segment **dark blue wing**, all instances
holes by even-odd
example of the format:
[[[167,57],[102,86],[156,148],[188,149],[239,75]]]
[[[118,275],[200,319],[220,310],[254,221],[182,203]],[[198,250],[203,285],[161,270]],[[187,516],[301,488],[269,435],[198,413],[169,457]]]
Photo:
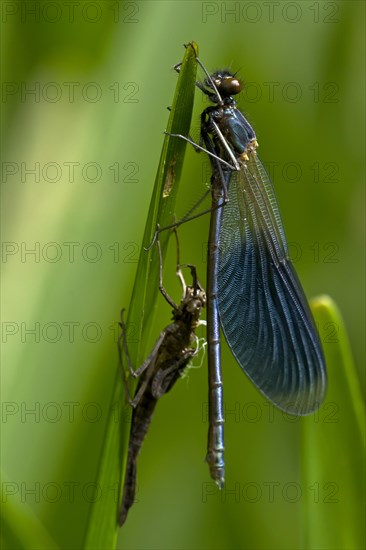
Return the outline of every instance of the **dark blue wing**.
[[[297,415],[307,414],[315,410],[323,400],[326,388],[326,369],[320,342],[307,301],[294,269],[288,257],[287,245],[275,194],[269,178],[256,153],[251,153],[249,161],[242,165],[240,172],[233,172],[229,187],[229,203],[223,207],[219,254],[219,309],[221,325],[228,343],[239,364],[263,394],[281,409]]]

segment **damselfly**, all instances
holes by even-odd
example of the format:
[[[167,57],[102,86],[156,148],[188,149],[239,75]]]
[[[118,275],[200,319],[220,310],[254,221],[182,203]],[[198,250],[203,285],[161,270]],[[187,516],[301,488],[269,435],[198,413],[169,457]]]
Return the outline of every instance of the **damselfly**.
[[[233,96],[241,92],[242,84],[236,75],[226,69],[209,74],[203,64],[197,60],[205,74],[204,83],[195,83],[213,104],[205,109],[201,116],[201,141],[199,146],[186,136],[175,135],[193,144],[196,150],[203,150],[209,155],[212,171],[211,184],[212,204],[209,236],[207,282],[207,330],[209,385],[209,427],[207,459],[213,479],[222,487],[224,480],[224,423],[220,349],[220,324],[232,352],[240,366],[263,394],[279,408],[295,415],[306,415],[317,409],[323,400],[326,388],[326,369],[319,337],[303,290],[289,257],[287,243],[274,190],[269,177],[256,152],[258,145],[254,130],[237,107]]]
[[[126,520],[128,512],[135,499],[136,475],[137,458],[144,438],[148,430],[154,410],[159,399],[172,388],[175,383],[181,376],[191,359],[197,355],[201,348],[198,337],[195,332],[198,326],[204,322],[200,320],[201,310],[206,306],[206,295],[198,280],[195,266],[190,264],[180,265],[179,254],[179,244],[176,231],[177,242],[177,266],[176,273],[181,283],[183,292],[180,304],[176,305],[163,286],[162,277],[162,260],[159,239],[157,242],[160,260],[160,279],[159,290],[173,309],[173,322],[161,332],[151,352],[142,365],[137,370],[133,370],[129,356],[127,344],[126,327],[121,313],[121,335],[119,341],[119,352],[124,384],[129,401],[133,409],[131,423],[128,453],[119,523],[122,526]],[[132,376],[139,379],[136,391],[133,398],[129,396],[126,373],[123,364],[123,354],[126,358],[127,366]],[[189,267],[192,278],[192,285],[186,285],[182,272],[181,267]]]

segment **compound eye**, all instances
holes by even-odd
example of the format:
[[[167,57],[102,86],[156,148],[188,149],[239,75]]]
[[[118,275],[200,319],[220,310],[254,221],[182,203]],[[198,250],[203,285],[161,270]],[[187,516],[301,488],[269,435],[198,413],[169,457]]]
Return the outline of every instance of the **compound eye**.
[[[220,83],[219,90],[220,94],[221,94],[226,97],[238,94],[241,91],[242,87],[240,80],[234,77],[229,77],[222,79]]]

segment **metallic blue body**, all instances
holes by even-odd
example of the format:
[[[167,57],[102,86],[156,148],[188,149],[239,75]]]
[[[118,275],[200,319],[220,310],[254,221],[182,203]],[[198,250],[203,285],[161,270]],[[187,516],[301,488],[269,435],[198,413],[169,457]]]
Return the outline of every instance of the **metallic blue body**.
[[[209,380],[209,415],[210,421],[207,459],[213,479],[221,486],[224,479],[224,437],[220,345],[220,324],[230,348],[240,366],[262,393],[279,408],[293,415],[306,415],[317,409],[323,401],[327,385],[325,362],[318,334],[304,293],[288,254],[288,248],[277,201],[271,181],[256,152],[258,144],[254,130],[238,108],[232,96],[240,91],[242,85],[230,71],[220,71],[207,78],[204,85],[197,86],[216,104],[205,109],[201,116],[201,136],[209,155],[212,171],[211,183],[212,205],[209,240],[207,280],[207,313]]]

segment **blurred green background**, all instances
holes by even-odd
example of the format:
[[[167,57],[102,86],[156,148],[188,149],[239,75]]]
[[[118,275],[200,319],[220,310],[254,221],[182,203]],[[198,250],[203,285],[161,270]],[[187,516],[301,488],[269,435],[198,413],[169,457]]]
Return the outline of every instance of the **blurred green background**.
[[[6,494],[27,504],[59,548],[81,548],[92,492],[117,364],[116,332],[120,309],[129,304],[144,226],[176,80],[172,66],[183,58],[183,44],[195,39],[200,49],[200,57],[210,71],[226,65],[240,74],[247,86],[239,102],[257,133],[260,155],[274,180],[293,259],[308,296],[326,293],[334,297],[344,316],[361,382],[365,380],[364,257],[364,80],[365,12],[364,2],[108,2],[67,3],[7,2],[2,3],[2,118],[3,402],[3,472]],[[194,370],[160,403],[139,461],[138,498],[119,537],[119,548],[304,548],[304,522],[301,506],[306,494],[316,501],[314,479],[311,487],[301,485],[299,453],[299,422],[273,410],[241,373],[230,353],[224,348],[223,369],[226,408],[227,490],[219,494],[211,484],[204,461],[207,427],[205,414],[207,366]],[[208,160],[188,148],[180,188],[178,217],[194,204],[209,182]],[[204,283],[208,216],[180,228],[182,262],[195,263]],[[180,289],[174,275],[174,251],[171,246],[164,283],[178,301]],[[160,297],[154,340],[170,318],[170,310]],[[192,128],[193,138],[199,137],[199,114],[207,103],[197,92]],[[324,422],[330,411],[319,410],[313,422]],[[332,345],[332,325],[323,347]],[[341,488],[341,479],[328,479]],[[325,498],[324,487],[319,487],[320,499]]]

